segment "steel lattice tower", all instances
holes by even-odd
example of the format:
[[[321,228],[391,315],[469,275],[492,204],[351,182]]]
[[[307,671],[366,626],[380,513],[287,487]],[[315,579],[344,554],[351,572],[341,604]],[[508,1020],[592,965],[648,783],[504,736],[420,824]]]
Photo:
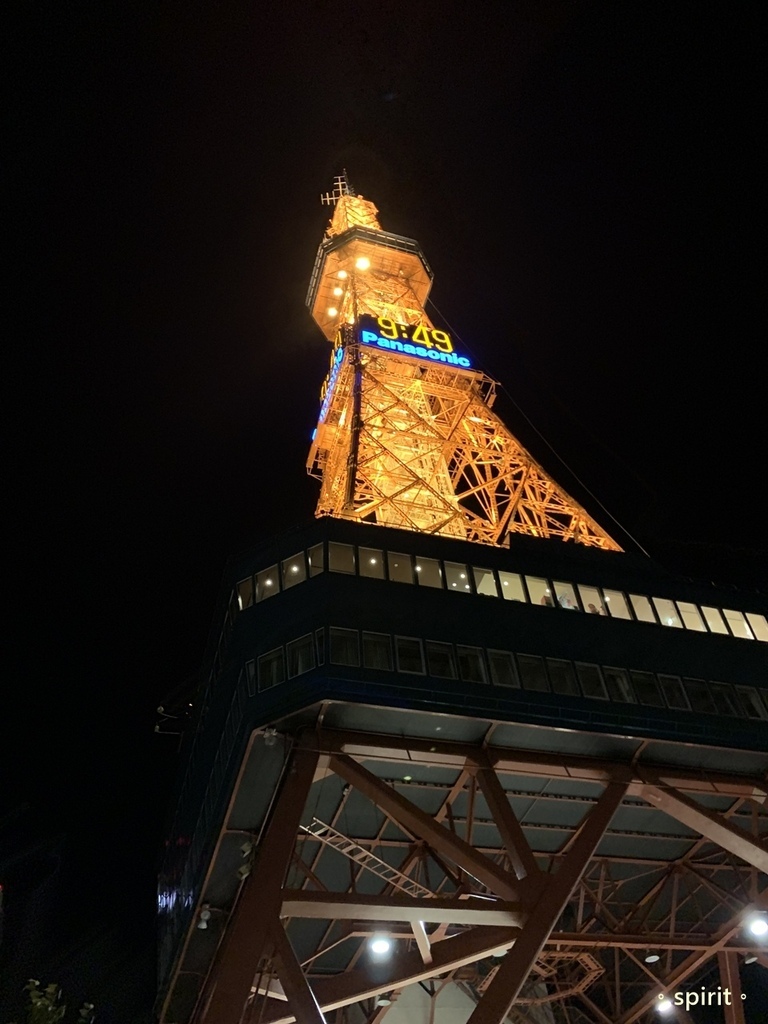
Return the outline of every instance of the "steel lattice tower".
[[[507,544],[511,532],[561,539],[609,550],[621,550],[618,544],[544,471],[493,411],[496,383],[470,365],[470,359],[457,353],[451,335],[435,327],[424,309],[433,276],[417,241],[382,231],[374,203],[352,193],[344,176],[339,176],[333,194],[323,197],[336,205],[326,236],[319,248],[306,304],[333,347],[330,370],[323,387],[320,415],[307,468],[322,481],[317,513],[499,546]]]

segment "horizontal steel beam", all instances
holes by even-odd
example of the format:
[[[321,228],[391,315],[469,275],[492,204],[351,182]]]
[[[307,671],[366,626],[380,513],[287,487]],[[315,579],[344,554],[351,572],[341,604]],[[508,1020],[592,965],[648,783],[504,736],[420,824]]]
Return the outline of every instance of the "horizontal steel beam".
[[[520,927],[526,916],[519,903],[483,899],[442,897],[419,899],[399,894],[376,896],[351,893],[338,894],[300,890],[284,890],[281,917],[312,918],[327,920],[347,920],[440,923],[468,926],[475,925]]]

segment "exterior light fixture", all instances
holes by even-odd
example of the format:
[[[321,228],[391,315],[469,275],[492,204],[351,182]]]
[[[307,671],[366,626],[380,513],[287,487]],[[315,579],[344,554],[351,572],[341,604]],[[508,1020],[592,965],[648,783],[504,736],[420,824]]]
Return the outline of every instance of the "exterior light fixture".
[[[370,943],[370,951],[377,956],[384,956],[390,951],[392,944],[391,940],[387,936],[381,935],[373,937]]]
[[[658,954],[652,954],[647,955],[644,959],[646,963],[650,964],[651,963],[655,963],[659,961],[660,957]]]
[[[209,921],[211,917],[211,912],[206,903],[201,910],[199,915],[199,919],[197,927],[200,930],[207,930]]]
[[[667,997],[662,997],[657,1004],[657,1009],[660,1014],[664,1015],[668,1015],[673,1012],[674,1008],[673,1004]]]
[[[347,278],[348,274],[345,270],[340,270],[337,274],[337,278],[342,280]]]
[[[363,271],[370,269],[370,260],[366,257],[362,256],[357,259],[355,265],[356,269]]]
[[[333,295],[338,297],[342,295],[343,295],[343,290],[341,287],[337,286],[333,289]]]
[[[762,937],[768,934],[768,921],[764,915],[756,915],[747,920],[748,927],[752,934],[758,937]]]
[[[328,315],[332,317],[334,317],[338,315],[338,309],[335,307],[329,307],[327,311]]]
[[[744,963],[747,964],[751,964],[757,961],[758,959],[757,954],[753,954],[745,958]]]
[[[412,781],[412,776],[408,775],[404,775],[403,777],[403,781],[408,782]]]

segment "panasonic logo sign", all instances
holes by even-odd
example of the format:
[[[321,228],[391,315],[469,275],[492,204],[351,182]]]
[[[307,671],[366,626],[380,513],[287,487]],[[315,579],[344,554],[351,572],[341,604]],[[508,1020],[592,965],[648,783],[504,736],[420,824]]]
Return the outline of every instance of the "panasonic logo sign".
[[[384,338],[371,331],[363,330],[360,333],[360,339],[362,343],[424,359],[467,368],[471,366],[470,360],[463,356],[458,356],[455,352],[450,353],[442,352],[406,342]]]

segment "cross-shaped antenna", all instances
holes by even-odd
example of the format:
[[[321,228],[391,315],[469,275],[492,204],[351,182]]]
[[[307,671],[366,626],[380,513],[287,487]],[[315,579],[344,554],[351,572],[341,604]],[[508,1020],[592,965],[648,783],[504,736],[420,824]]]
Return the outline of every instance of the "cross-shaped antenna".
[[[342,196],[356,194],[350,185],[348,179],[346,169],[344,169],[341,175],[335,176],[334,183],[333,192],[320,196],[322,205],[335,205]]]

